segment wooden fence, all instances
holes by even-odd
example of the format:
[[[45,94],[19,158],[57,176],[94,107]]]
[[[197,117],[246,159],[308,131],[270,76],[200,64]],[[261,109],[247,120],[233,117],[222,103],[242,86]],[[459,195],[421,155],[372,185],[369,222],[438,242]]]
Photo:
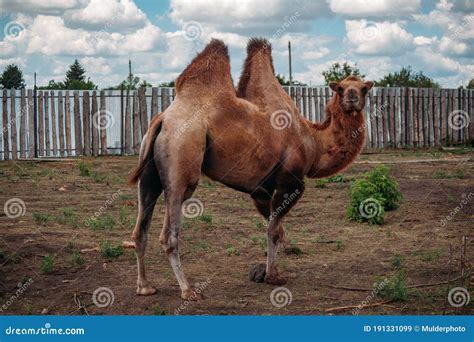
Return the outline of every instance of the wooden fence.
[[[0,160],[21,158],[77,156],[82,155],[138,154],[141,140],[146,131],[151,116],[167,108],[175,97],[175,88],[142,88],[130,92],[117,90],[87,91],[60,91],[6,90],[0,91],[2,106],[0,141]],[[367,96],[366,110],[368,138],[366,148],[443,146],[468,143],[474,139],[474,122],[473,90],[457,89],[385,88],[373,88]],[[304,117],[315,122],[325,120],[325,107],[333,93],[328,87],[285,87]]]

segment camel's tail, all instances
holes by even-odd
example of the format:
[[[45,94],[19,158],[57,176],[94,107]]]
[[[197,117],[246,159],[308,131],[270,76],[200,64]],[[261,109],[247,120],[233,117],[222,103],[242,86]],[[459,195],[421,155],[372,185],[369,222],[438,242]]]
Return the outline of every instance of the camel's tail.
[[[161,112],[160,114],[154,116],[150,122],[147,132],[146,137],[144,143],[143,141],[144,146],[141,151],[140,154],[138,166],[132,171],[129,177],[129,185],[136,185],[148,162],[153,161],[153,148],[154,142],[159,133],[161,129],[161,125],[163,116]]]

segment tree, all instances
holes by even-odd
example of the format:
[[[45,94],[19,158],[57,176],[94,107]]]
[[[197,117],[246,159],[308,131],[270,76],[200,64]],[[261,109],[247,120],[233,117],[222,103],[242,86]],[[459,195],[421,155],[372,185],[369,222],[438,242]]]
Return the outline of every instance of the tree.
[[[10,64],[9,66],[8,64],[0,77],[0,83],[3,88],[8,89],[21,89],[25,88],[25,83],[21,69],[15,64]]]
[[[47,86],[39,86],[38,89],[47,90],[60,90],[65,89],[64,83],[60,82],[56,82],[55,80],[50,80]]]
[[[290,84],[289,80],[285,80],[287,79],[283,76],[285,75],[277,74],[276,77],[281,86],[289,86]],[[293,80],[292,83],[293,86],[304,86],[307,85],[297,80]]]
[[[173,80],[174,81],[166,82],[159,84],[160,87],[175,87],[175,81]]]
[[[329,86],[329,82],[334,81],[338,81],[342,80],[351,75],[357,76],[362,79],[366,76],[361,73],[356,64],[352,66],[345,61],[342,65],[336,62],[332,64],[332,66],[328,70],[321,72],[325,80],[325,84]]]
[[[137,88],[144,87],[152,87],[152,84],[148,82],[145,80],[141,80],[140,77],[130,74],[128,77],[119,84],[118,85],[107,88],[109,90],[119,90],[123,88],[125,90],[136,90]]]
[[[74,63],[70,66],[68,71],[66,73],[66,78],[64,84],[65,89],[82,90],[90,90],[97,89],[97,86],[88,78],[86,82],[86,71],[84,67],[79,63],[77,59],[75,59]]]
[[[388,74],[378,81],[375,82],[375,86],[384,87],[405,87],[428,88],[438,88],[441,86],[431,78],[425,75],[424,75],[422,71],[415,73],[412,71],[410,66],[406,67],[402,67],[400,71]]]
[[[467,87],[467,89],[474,89],[474,79],[471,79],[468,84]]]

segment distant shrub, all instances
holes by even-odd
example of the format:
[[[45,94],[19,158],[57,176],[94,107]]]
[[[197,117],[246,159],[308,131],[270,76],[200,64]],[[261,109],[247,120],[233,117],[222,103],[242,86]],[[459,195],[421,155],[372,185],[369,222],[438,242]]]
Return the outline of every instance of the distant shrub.
[[[382,165],[366,173],[362,178],[355,181],[352,185],[349,192],[350,202],[347,211],[347,216],[349,220],[361,222],[368,222],[371,224],[383,224],[385,211],[397,209],[401,200],[401,195],[397,181],[389,175],[389,169]]]

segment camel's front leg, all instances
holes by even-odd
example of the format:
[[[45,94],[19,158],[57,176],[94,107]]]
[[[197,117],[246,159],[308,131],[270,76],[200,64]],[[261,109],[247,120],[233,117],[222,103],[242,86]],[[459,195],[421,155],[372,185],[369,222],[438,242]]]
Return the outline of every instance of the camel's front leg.
[[[260,213],[264,216],[268,223],[267,234],[267,263],[254,266],[250,272],[250,280],[257,282],[266,282],[270,284],[281,285],[287,281],[278,274],[276,258],[279,247],[284,237],[284,231],[281,223],[283,218],[296,203],[303,193],[304,189],[304,185],[302,181],[294,179],[294,182],[289,182],[278,187],[272,197],[265,194],[260,194],[253,196],[255,205]]]

